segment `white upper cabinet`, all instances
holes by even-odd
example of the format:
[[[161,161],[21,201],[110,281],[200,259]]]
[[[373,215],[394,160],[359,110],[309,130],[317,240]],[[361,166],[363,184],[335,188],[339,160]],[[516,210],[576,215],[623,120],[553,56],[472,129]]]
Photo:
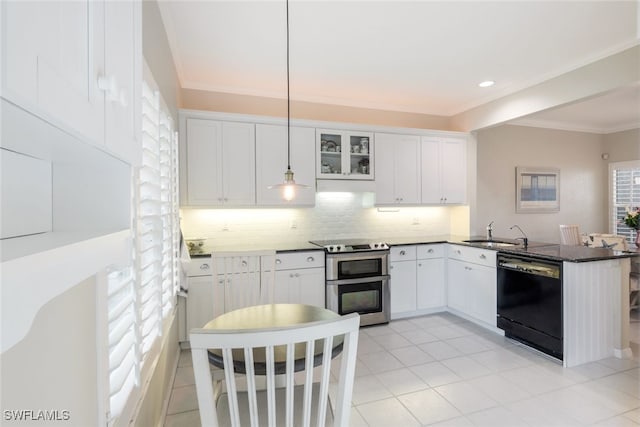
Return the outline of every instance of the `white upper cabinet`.
[[[140,114],[142,94],[141,87],[143,79],[142,74],[142,41],[139,23],[142,19],[141,4],[137,1],[105,1],[105,54],[104,75],[107,80],[100,80],[103,84],[108,83],[109,87],[105,92],[105,144],[107,149],[124,159],[133,159],[132,163],[138,164],[138,160],[141,156],[141,131],[142,127]]]
[[[376,205],[415,205],[420,203],[420,137],[413,135],[375,133],[376,179]]]
[[[316,134],[317,163],[316,174],[317,179],[374,180],[374,148],[373,133],[335,130],[317,129]]]
[[[255,206],[255,128],[253,123],[225,122],[203,119],[187,118],[186,123],[186,164],[187,188],[187,205],[196,206]]]
[[[281,192],[277,189],[267,189],[271,185],[283,183],[284,179],[284,174],[287,168],[287,127],[280,125],[256,124],[256,197],[258,206],[314,206],[315,200],[315,128],[291,127],[290,156],[291,166],[296,183],[309,186],[309,188],[297,190],[295,198],[289,202],[283,200]]]
[[[462,138],[440,137],[422,137],[421,144],[421,163],[422,168],[421,187],[421,199],[423,204],[466,204],[467,158],[466,139]]]
[[[128,162],[137,161],[139,118],[141,66],[141,3],[136,1],[108,2],[97,1],[33,2],[10,1],[2,2],[3,42],[2,97],[83,139],[110,152]]]

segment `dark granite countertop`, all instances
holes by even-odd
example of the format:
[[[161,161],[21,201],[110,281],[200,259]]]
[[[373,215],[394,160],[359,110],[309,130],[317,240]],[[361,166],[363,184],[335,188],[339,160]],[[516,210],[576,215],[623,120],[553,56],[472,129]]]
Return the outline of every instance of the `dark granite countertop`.
[[[582,246],[561,245],[552,243],[529,241],[526,250],[522,244],[522,241],[508,238],[495,237],[493,240],[499,242],[514,243],[516,246],[498,247],[488,247],[479,243],[466,242],[466,240],[483,240],[485,236],[465,236],[443,235],[441,236],[431,236],[397,239],[387,239],[387,243],[391,246],[415,244],[424,244],[447,243],[493,250],[500,252],[533,257],[555,261],[586,262],[640,256],[640,252],[632,251],[625,252],[602,248],[593,248]]]
[[[426,236],[405,237],[397,238],[376,238],[372,240],[383,241],[392,246],[427,244],[436,244],[447,243],[480,248],[517,255],[527,256],[556,261],[585,262],[634,257],[640,256],[637,251],[624,252],[601,248],[592,248],[581,246],[572,246],[534,241],[530,241],[526,250],[522,245],[521,241],[508,238],[495,237],[493,241],[512,243],[516,244],[514,246],[500,247],[488,247],[478,243],[466,242],[466,240],[483,240],[484,236],[438,235]],[[280,253],[319,250],[324,250],[308,242],[295,242],[279,245],[262,245],[250,244],[233,246],[205,247],[204,253],[191,255],[194,258],[209,256],[212,251],[242,251],[274,249]]]

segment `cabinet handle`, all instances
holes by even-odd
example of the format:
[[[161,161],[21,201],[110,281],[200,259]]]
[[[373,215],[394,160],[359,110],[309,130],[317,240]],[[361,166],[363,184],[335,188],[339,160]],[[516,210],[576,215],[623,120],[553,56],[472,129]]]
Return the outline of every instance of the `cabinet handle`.
[[[119,96],[119,92],[117,82],[114,76],[108,76],[102,75],[98,77],[97,84],[98,88],[107,94],[107,98],[111,101],[117,100]]]
[[[289,275],[290,278],[293,278],[294,276],[293,272],[292,274],[291,272]]]
[[[423,265],[420,263],[418,263],[418,266],[420,267]]]
[[[406,255],[406,252],[403,250],[401,250],[399,254],[402,256]]]
[[[460,250],[456,250],[456,253],[460,255],[461,255],[461,251]]]
[[[295,273],[295,277],[297,278],[301,276],[300,275],[299,273]]]
[[[467,266],[465,266],[465,269],[468,270],[472,270],[472,268]]]
[[[432,249],[428,249],[427,253],[428,251],[428,253],[432,253],[435,251]]]
[[[276,265],[278,265],[282,263],[282,261],[280,259],[276,259],[275,262]]]
[[[201,270],[209,270],[210,268],[209,264],[201,264],[200,267]]]
[[[486,259],[486,258],[485,254],[481,254],[480,257],[482,259]]]
[[[310,256],[307,258],[307,262],[311,262],[315,261],[314,257]]]
[[[248,261],[243,260],[241,263],[242,266],[245,267],[248,265],[247,262]]]

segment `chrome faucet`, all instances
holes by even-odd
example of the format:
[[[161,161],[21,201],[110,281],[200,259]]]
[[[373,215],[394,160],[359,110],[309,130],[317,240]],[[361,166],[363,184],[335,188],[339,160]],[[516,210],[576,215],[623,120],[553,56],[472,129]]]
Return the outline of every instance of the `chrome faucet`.
[[[528,243],[528,239],[526,235],[522,229],[516,224],[511,227],[510,228],[511,231],[514,228],[516,228],[522,233],[523,237],[519,237],[515,239],[517,240],[522,240],[523,242],[524,248],[527,249]]]
[[[488,241],[491,241],[492,239],[492,225],[494,221],[492,221],[487,225],[486,230],[486,237]]]

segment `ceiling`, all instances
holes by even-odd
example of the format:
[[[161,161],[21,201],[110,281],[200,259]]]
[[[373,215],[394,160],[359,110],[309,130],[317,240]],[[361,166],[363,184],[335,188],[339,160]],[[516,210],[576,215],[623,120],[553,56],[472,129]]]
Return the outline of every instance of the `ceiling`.
[[[443,116],[452,116],[565,73],[638,44],[638,1],[398,1],[336,1],[289,0],[291,98],[295,100]],[[286,99],[286,10],[284,1],[160,0],[160,8],[182,88]],[[516,123],[606,133],[640,126],[640,91],[636,84],[602,96],[521,119]],[[479,88],[478,82],[494,79],[493,87]]]

